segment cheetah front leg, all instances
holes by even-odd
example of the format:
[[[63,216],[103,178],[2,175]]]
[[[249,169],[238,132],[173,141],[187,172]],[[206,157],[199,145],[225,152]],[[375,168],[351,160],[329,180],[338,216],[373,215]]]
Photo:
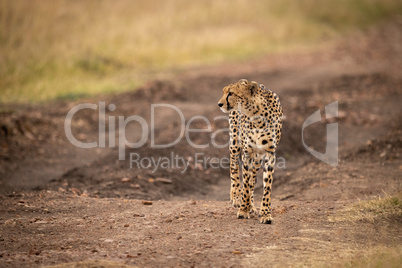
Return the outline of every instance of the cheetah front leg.
[[[267,158],[264,165],[263,180],[263,195],[260,212],[260,222],[266,224],[271,224],[273,219],[271,213],[272,213],[271,208],[271,197],[272,185],[274,169],[276,158],[274,153],[268,153]]]
[[[238,160],[239,154],[237,153],[231,153],[230,156],[230,174],[231,182],[230,199],[234,207],[240,207],[241,203],[241,189],[240,185],[239,166]]]
[[[256,213],[254,214],[258,215],[258,209],[255,207],[254,202],[254,190],[257,179],[256,176],[253,180],[253,176],[250,182],[251,192],[251,206],[250,213]]]
[[[239,164],[239,157],[240,151],[239,136],[238,126],[239,128],[239,112],[235,111],[232,111],[229,116],[230,134],[230,147],[229,145],[230,153],[230,176],[231,182],[230,199],[234,207],[240,207],[241,203],[241,189],[240,185]]]
[[[253,197],[254,186],[257,174],[258,171],[261,165],[261,160],[254,154],[250,155],[245,152],[243,159],[243,185],[242,202],[239,210],[237,216],[239,219],[244,218],[246,219],[250,217],[250,212],[256,210],[252,201]]]

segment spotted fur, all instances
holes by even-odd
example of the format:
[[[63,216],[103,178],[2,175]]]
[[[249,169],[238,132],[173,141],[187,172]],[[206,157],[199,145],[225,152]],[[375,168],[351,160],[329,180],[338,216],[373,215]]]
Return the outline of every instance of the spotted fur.
[[[230,174],[231,182],[230,199],[234,206],[239,208],[237,215],[238,218],[250,218],[250,212],[258,212],[253,203],[253,196],[257,173],[263,164],[263,195],[260,212],[260,223],[272,223],[271,196],[274,169],[276,158],[275,153],[281,138],[283,112],[278,96],[273,92],[262,85],[242,79],[236,83],[231,84],[223,88],[223,95],[218,104],[223,112],[229,113],[230,139]],[[239,161],[240,156],[242,164],[243,188],[240,184]]]

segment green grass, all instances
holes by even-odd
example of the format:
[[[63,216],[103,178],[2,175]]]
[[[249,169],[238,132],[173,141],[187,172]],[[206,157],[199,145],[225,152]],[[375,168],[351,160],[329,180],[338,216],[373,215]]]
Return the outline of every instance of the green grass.
[[[100,1],[96,0],[76,1],[61,0],[57,1],[32,0],[24,1],[0,0],[0,102],[33,102],[78,97],[102,93],[119,92],[135,88],[156,73],[173,68],[179,70],[194,66],[247,59],[307,46],[312,46],[324,40],[331,40],[351,31],[367,27],[395,14],[402,14],[402,2],[398,0],[339,0],[335,1],[303,0],[295,1],[287,0],[257,1],[235,0],[212,1],[160,0],[136,1]]]

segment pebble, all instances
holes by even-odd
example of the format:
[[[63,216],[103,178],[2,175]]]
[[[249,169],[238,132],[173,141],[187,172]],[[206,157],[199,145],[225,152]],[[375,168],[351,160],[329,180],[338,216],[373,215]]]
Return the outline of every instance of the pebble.
[[[41,252],[41,250],[38,250],[32,249],[29,251],[29,255],[39,255]]]
[[[160,182],[166,184],[172,184],[172,180],[171,179],[161,178],[156,178],[155,180],[156,182]]]
[[[70,189],[71,191],[72,192],[77,195],[81,195],[81,191],[76,188],[72,188]]]
[[[152,205],[153,203],[154,202],[150,201],[143,200],[142,203],[144,205]]]
[[[129,182],[130,180],[130,178],[124,177],[126,178],[122,178],[121,181],[123,183]]]
[[[138,184],[130,184],[130,187],[135,189],[139,189],[142,187]]]

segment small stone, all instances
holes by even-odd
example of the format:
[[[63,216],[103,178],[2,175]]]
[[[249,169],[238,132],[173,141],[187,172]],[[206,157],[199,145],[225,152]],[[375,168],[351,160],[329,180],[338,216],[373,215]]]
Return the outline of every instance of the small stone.
[[[70,191],[77,195],[81,195],[81,191],[75,188],[71,188],[70,190],[72,190]]]
[[[171,179],[161,178],[156,178],[155,180],[156,182],[160,182],[166,184],[172,184],[172,180]]]
[[[130,184],[130,187],[136,189],[140,189],[141,188],[139,184]]]
[[[347,113],[344,111],[338,111],[338,116],[336,116],[340,119],[343,119],[347,117]]]
[[[122,178],[121,181],[123,183],[129,182],[130,180],[130,178],[124,177],[126,178]]]
[[[124,227],[129,227],[129,224],[124,224]]]
[[[29,255],[39,255],[41,252],[41,250],[32,249],[29,251]]]
[[[143,200],[142,203],[144,205],[152,205],[153,203],[154,202],[150,201]]]
[[[105,239],[104,242],[106,243],[110,243],[115,242],[111,239]]]
[[[149,177],[148,182],[153,183],[155,182],[155,179],[151,178],[150,179]]]
[[[83,190],[85,191],[80,195],[83,197],[89,197],[89,194],[87,190]]]
[[[177,236],[176,240],[177,239],[178,240],[182,239],[182,236],[181,235]]]
[[[195,163],[195,168],[202,171],[204,169],[202,165],[199,163]]]
[[[235,250],[231,253],[236,254],[241,254],[241,252],[237,250]]]

